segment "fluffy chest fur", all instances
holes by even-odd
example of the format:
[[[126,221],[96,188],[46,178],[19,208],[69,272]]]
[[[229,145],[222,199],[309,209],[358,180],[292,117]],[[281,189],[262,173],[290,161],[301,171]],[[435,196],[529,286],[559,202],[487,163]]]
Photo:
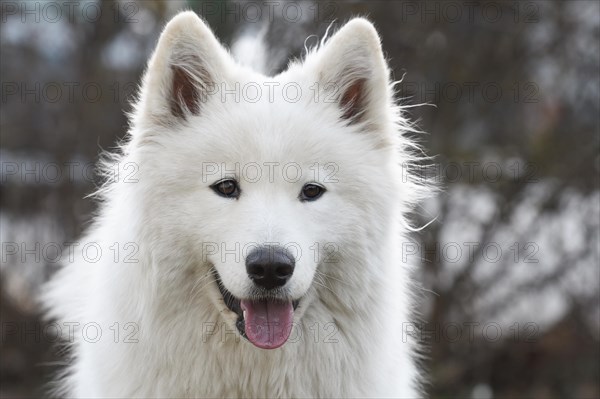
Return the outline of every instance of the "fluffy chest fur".
[[[156,296],[146,277],[137,276],[132,280],[132,265],[118,265],[130,269],[124,276],[112,266],[95,265],[78,276],[74,272],[69,275],[70,279],[77,278],[82,297],[78,302],[87,304],[76,317],[82,327],[94,320],[102,328],[103,336],[99,341],[85,339],[81,329],[77,329],[73,353],[76,364],[66,382],[66,391],[78,397],[384,397],[416,397],[416,370],[412,364],[412,343],[404,331],[403,304],[381,280],[368,283],[359,291],[348,293],[333,282],[322,292],[316,292],[294,325],[289,341],[282,348],[267,351],[257,348],[240,336],[227,322],[224,306],[206,306],[213,301],[219,301],[218,292],[210,290],[194,295],[194,285],[188,277],[171,281],[179,290],[176,294]],[[347,297],[332,294],[337,290],[346,293]],[[138,265],[133,268],[143,273],[144,265]],[[92,290],[105,289],[100,297]],[[115,329],[120,331],[119,339],[115,339]],[[62,283],[74,285],[64,277]],[[384,310],[377,307],[385,303]]]

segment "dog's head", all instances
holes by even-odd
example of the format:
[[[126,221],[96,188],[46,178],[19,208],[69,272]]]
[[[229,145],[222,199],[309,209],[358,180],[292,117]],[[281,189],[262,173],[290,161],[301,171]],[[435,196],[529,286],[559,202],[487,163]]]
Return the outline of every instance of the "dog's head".
[[[255,345],[262,348],[276,348],[286,343],[291,325],[312,302],[327,294],[345,301],[361,288],[367,272],[360,268],[378,268],[384,257],[404,205],[411,203],[415,193],[408,190],[399,155],[404,145],[397,126],[403,123],[393,102],[388,70],[374,26],[364,19],[351,20],[326,42],[276,77],[267,77],[237,64],[205,25],[193,12],[180,13],[166,27],[147,69],[133,121],[133,137],[128,149],[139,164],[148,234],[156,236],[167,269],[184,265],[206,271],[212,277],[198,282],[201,289],[215,292],[224,317]],[[369,274],[381,279],[380,270],[371,270]]]

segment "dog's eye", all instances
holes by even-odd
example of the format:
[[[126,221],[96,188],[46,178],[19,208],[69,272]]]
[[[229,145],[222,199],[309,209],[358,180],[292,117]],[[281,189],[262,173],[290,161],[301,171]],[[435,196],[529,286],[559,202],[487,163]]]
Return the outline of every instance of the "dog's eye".
[[[317,199],[326,191],[324,187],[313,183],[303,185],[302,191],[299,198],[303,201],[313,201]]]
[[[235,180],[231,179],[226,179],[217,182],[210,186],[217,194],[227,198],[238,198],[240,193],[239,189],[238,184]]]

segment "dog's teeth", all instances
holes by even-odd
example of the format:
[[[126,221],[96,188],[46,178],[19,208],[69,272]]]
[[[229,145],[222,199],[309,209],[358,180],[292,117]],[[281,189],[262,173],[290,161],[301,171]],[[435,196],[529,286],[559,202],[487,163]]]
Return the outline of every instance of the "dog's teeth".
[[[244,310],[243,313],[243,318],[246,319],[246,310]]]

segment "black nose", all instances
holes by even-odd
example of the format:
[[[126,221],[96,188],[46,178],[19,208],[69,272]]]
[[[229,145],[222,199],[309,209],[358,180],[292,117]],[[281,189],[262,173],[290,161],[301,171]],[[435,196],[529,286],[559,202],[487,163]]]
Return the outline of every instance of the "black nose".
[[[255,249],[248,254],[246,258],[246,267],[249,277],[258,285],[267,289],[271,289],[285,285],[292,275],[294,270],[295,262],[293,256],[285,248],[277,246],[268,246]]]

